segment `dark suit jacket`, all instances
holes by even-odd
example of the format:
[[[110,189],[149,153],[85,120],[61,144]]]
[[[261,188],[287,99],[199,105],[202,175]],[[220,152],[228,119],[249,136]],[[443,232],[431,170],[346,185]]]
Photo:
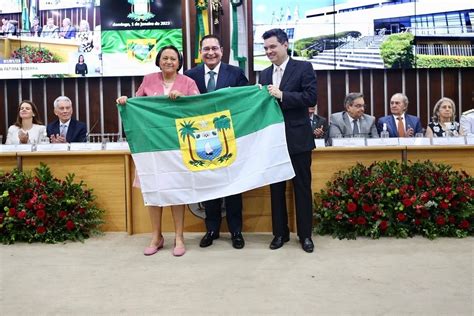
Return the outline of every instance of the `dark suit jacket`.
[[[329,134],[328,127],[328,123],[326,118],[322,117],[317,114],[313,114],[312,121],[310,117],[310,121],[312,129],[313,132],[317,128],[323,127],[324,136],[323,137],[327,142]],[[313,133],[313,138],[317,138],[316,137]]]
[[[71,119],[67,132],[66,141],[70,143],[73,142],[85,142],[87,133],[87,127],[85,123],[78,121],[74,119]],[[55,135],[60,133],[60,124],[58,119],[47,125],[47,136]]]
[[[223,88],[230,87],[244,86],[248,85],[248,80],[245,76],[243,70],[238,67],[227,64],[221,62],[216,84],[216,90]],[[184,72],[185,75],[193,79],[196,83],[201,94],[206,93],[207,91],[205,80],[204,64],[195,67]]]
[[[295,154],[310,151],[315,147],[311,126],[308,122],[308,107],[314,106],[317,102],[317,88],[316,77],[311,64],[312,63],[289,59],[280,84],[280,89],[283,93],[282,101],[277,100],[282,110],[285,122],[285,126],[288,150],[290,154]],[[265,85],[272,84],[273,65],[261,71],[259,83]]]
[[[379,118],[377,125],[377,129],[379,133],[383,130],[383,123],[387,123],[387,129],[389,133],[389,137],[399,137],[396,123],[393,115],[389,115]],[[414,129],[414,133],[422,133],[423,131],[420,120],[418,117],[405,113],[405,130],[409,129],[410,127]]]

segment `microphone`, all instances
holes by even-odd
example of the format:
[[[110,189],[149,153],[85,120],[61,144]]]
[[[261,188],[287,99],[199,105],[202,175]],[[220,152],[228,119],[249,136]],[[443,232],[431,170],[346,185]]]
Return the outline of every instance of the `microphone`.
[[[82,141],[83,142],[87,142],[87,140],[94,128],[96,127],[100,120],[100,118],[95,121],[95,122],[86,134],[86,135]]]

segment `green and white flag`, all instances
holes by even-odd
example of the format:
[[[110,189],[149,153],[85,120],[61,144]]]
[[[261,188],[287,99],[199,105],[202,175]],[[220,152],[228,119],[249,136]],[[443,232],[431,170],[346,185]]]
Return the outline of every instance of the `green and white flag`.
[[[287,148],[284,121],[279,105],[266,89],[260,89],[257,85],[222,89],[207,94],[183,97],[173,100],[165,96],[153,97],[138,97],[128,99],[126,106],[118,106],[137,171],[145,204],[161,206],[196,203],[243,192],[270,184],[294,178],[294,173]]]

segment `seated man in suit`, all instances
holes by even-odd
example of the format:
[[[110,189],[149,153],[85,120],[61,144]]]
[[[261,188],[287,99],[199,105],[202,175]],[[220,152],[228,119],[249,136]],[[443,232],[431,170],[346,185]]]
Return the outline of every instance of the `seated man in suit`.
[[[316,111],[316,106],[308,108],[309,112],[309,117],[311,125],[313,132],[313,138],[323,139],[328,140],[328,124],[326,118],[323,117],[318,115],[315,111]]]
[[[401,93],[397,93],[392,96],[390,103],[390,107],[391,115],[386,116],[379,118],[377,124],[377,128],[380,133],[383,129],[384,122],[386,124],[389,137],[413,137],[417,133],[423,133],[423,132],[419,117],[414,116],[406,113],[408,106],[409,102],[407,96]]]
[[[67,96],[59,96],[54,102],[54,112],[58,119],[47,125],[47,134],[52,143],[58,143],[85,142],[86,140],[87,128],[85,123],[76,120],[72,118],[73,111],[72,102]]]
[[[375,117],[368,115],[364,113],[365,109],[364,95],[362,93],[352,92],[346,96],[344,103],[346,111],[334,113],[330,116],[329,134],[329,138],[350,137],[357,135],[362,135],[366,137],[378,137],[378,133],[375,124]]]

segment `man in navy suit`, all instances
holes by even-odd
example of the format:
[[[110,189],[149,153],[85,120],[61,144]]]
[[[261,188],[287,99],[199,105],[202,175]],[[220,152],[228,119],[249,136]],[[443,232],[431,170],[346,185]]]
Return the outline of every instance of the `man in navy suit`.
[[[54,112],[58,119],[47,125],[47,134],[52,143],[58,143],[85,142],[86,140],[87,128],[85,123],[76,120],[72,118],[73,111],[72,102],[67,96],[59,96],[54,102]]]
[[[221,88],[243,86],[248,85],[248,80],[243,72],[240,68],[221,62],[223,51],[219,37],[212,35],[206,35],[201,39],[200,46],[200,54],[204,64],[199,65],[183,73],[193,79],[196,83],[201,93],[211,92]],[[242,194],[237,194],[224,198],[228,227],[231,234],[232,246],[237,249],[243,248],[245,244],[242,234]],[[211,245],[215,239],[219,238],[219,234],[221,221],[221,213],[222,197],[214,200],[203,202],[205,210],[206,216],[205,220],[207,231],[200,243],[200,247],[207,247]]]
[[[282,29],[272,29],[263,34],[265,53],[273,65],[260,72],[259,84],[268,85],[268,92],[276,98],[283,112],[288,149],[296,177],[292,179],[294,188],[297,224],[297,233],[303,250],[307,252],[313,252],[314,246],[312,239],[312,223],[313,219],[312,208],[311,177],[311,169],[312,151],[315,146],[311,126],[308,122],[308,108],[317,103],[317,85],[316,76],[311,63],[292,59],[288,54],[288,36]],[[270,249],[277,249],[283,246],[289,239],[288,217],[286,203],[286,181],[270,185],[271,193],[272,225],[274,237],[270,244]]]
[[[379,133],[383,130],[384,123],[386,124],[389,137],[413,137],[417,133],[424,133],[419,118],[415,116],[406,113],[408,106],[409,102],[407,96],[401,93],[395,93],[392,97],[390,103],[390,107],[391,115],[386,116],[379,118],[377,125],[377,129]]]

